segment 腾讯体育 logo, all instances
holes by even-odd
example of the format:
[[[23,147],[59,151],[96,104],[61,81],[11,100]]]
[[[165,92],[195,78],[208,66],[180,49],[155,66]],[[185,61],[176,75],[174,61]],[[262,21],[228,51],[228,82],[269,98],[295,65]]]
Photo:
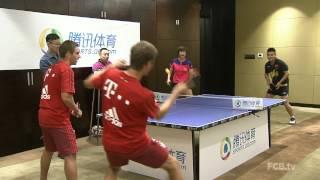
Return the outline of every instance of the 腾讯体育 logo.
[[[226,137],[221,141],[220,154],[222,160],[227,160],[229,157],[231,153],[231,145],[230,138],[228,137]]]

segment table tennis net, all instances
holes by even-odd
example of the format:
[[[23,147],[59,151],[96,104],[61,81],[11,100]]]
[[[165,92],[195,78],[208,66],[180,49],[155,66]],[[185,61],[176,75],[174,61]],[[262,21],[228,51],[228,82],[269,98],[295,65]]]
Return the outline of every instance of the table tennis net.
[[[177,99],[176,103],[179,104],[189,104],[196,105],[211,106],[223,108],[228,108],[232,109],[233,107],[233,103],[232,98],[224,97],[219,97],[201,96],[180,96],[179,99]]]

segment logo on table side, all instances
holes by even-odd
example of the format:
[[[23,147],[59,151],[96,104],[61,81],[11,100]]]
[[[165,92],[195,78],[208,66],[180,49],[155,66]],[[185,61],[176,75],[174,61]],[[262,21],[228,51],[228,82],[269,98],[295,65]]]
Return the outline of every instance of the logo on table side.
[[[227,160],[231,153],[231,143],[229,137],[224,138],[221,142],[220,153],[220,155],[222,160]]]
[[[245,149],[249,148],[256,143],[256,128],[250,128],[252,129],[247,129],[235,134],[230,137],[225,137],[221,142],[220,151],[220,155],[222,160],[226,160],[230,157],[231,153],[233,155],[243,152]]]
[[[241,106],[241,101],[239,100],[238,99],[235,103],[235,107],[240,108]]]
[[[51,95],[50,97],[48,90],[48,85],[45,85],[42,89],[41,99],[48,100],[50,100]]]
[[[174,149],[170,148],[168,150],[169,155],[170,155],[176,158],[179,163],[180,167],[181,170],[186,171],[187,171],[188,167],[188,153],[184,151]]]

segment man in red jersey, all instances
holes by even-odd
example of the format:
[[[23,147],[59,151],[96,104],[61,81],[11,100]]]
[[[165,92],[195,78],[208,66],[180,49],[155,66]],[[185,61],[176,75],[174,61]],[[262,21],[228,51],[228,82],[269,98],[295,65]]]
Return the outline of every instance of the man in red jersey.
[[[107,68],[102,71],[92,75],[85,80],[85,86],[89,88],[100,88],[103,94],[102,105],[102,109],[104,113],[104,124],[105,130],[103,136],[103,143],[110,165],[105,180],[117,179],[117,174],[121,166],[128,164],[129,159],[153,168],[162,168],[168,172],[170,179],[178,180],[183,179],[178,162],[175,158],[169,155],[166,146],[159,141],[150,138],[146,130],[147,122],[148,117],[159,119],[164,116],[175,101],[178,95],[179,95],[188,89],[186,83],[177,84],[169,97],[160,107],[156,104],[153,92],[142,86],[140,82],[142,77],[148,75],[154,65],[158,52],[156,48],[150,43],[142,40],[131,48],[130,60],[131,64],[127,71],[123,71],[111,67]]]
[[[82,116],[82,112],[74,102],[73,95],[75,93],[74,82],[74,73],[70,66],[75,65],[80,57],[80,51],[77,44],[75,42],[67,40],[59,48],[60,55],[62,59],[48,69],[44,77],[44,81],[41,96],[39,114],[39,122],[43,136],[45,148],[41,157],[41,180],[46,180],[52,156],[56,150],[65,160],[64,166],[66,179],[71,180],[77,180],[76,152],[78,151],[76,143],[76,136],[70,121],[70,113],[78,118]]]

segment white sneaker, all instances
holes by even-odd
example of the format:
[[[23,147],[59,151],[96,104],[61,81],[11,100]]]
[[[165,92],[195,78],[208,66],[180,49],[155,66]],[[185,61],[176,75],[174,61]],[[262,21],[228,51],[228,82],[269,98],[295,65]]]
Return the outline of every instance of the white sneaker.
[[[291,117],[289,123],[291,125],[295,125],[296,123],[295,117]]]

